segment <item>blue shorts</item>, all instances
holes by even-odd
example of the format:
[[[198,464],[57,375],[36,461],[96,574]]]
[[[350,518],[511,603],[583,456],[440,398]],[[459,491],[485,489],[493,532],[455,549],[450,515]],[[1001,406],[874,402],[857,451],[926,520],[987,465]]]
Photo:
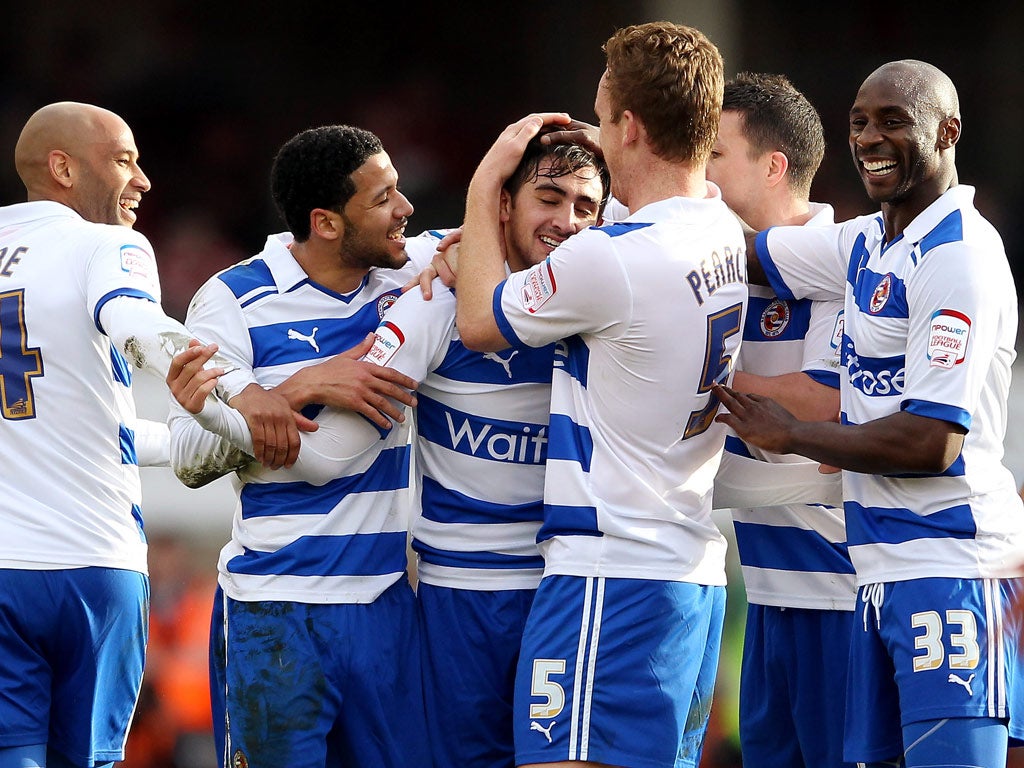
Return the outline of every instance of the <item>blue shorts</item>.
[[[283,601],[243,602],[225,598],[219,613],[215,610],[211,640],[211,673],[213,705],[221,766],[287,766],[291,768],[369,768],[429,765],[430,760],[423,706],[419,630],[414,594],[404,578],[370,604],[311,604]]]
[[[514,764],[513,726],[512,713],[515,674],[524,626],[534,597],[534,590],[475,591],[434,586],[420,582],[418,592],[423,631],[425,696],[427,704],[427,718],[434,755],[434,768],[507,768]],[[457,719],[457,738],[453,738],[453,725]],[[467,716],[453,717],[456,712]]]
[[[74,764],[84,766],[123,760],[127,732],[140,692],[148,630],[149,580],[144,574],[127,570],[92,567],[60,570],[0,569],[0,748],[45,744]]]
[[[725,588],[666,581],[565,576],[547,576],[542,580],[527,622],[515,684],[514,729],[517,765],[572,760],[645,768],[697,766],[711,708],[725,609]]]
[[[1020,615],[1008,610],[1024,587],[1024,580],[930,578],[863,586],[860,593],[852,637],[847,702],[845,757],[849,760],[867,762],[888,759],[904,753],[902,726],[946,718],[992,718],[1009,724],[1009,736],[1016,740],[1024,736],[1024,680],[1020,667]]]
[[[761,768],[834,768],[853,765],[843,762],[844,707],[850,639],[854,613],[849,611],[798,609],[750,604],[748,608],[742,658],[739,713],[741,746],[744,764]]]

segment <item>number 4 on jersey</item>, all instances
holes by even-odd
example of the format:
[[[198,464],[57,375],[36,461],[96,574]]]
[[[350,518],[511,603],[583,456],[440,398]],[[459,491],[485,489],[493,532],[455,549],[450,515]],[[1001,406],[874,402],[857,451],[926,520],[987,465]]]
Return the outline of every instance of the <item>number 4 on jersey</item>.
[[[24,314],[24,290],[0,293],[0,405],[3,418],[13,420],[32,418],[36,415],[32,384],[32,378],[43,374],[43,363],[40,349],[28,347],[28,337]]]

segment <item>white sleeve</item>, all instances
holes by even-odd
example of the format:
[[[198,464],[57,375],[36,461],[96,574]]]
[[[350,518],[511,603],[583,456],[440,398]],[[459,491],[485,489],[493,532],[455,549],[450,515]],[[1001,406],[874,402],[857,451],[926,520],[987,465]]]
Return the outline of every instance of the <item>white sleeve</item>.
[[[181,323],[165,314],[159,304],[144,298],[121,295],[104,302],[99,312],[100,327],[108,336],[113,344],[136,368],[149,371],[162,379],[166,377],[173,356],[187,347],[190,340],[196,337]],[[218,353],[208,362],[208,367],[223,367],[229,372],[238,367]]]
[[[301,434],[302,443],[297,460],[290,471],[290,476],[314,485],[321,485],[342,476],[350,470],[352,460],[360,455],[382,438],[378,428],[359,414],[350,411],[332,408],[324,408],[315,420],[319,425],[318,431]]]
[[[224,358],[225,363],[219,366],[235,369],[220,378],[216,390],[226,402],[245,389],[249,384],[258,383],[253,370],[253,356],[248,327],[237,300],[223,281],[215,276],[202,285],[191,301],[186,319],[186,325],[194,337],[205,343],[217,343],[219,347],[218,355]]]
[[[170,452],[170,442],[168,426],[164,423],[145,419],[138,419],[134,428],[134,442],[139,466],[156,467],[164,467],[169,466]]]
[[[714,483],[713,509],[748,508],[794,504],[819,504],[841,508],[843,504],[842,473],[823,474],[818,471],[819,464],[812,461],[782,464],[769,463],[725,452]]]
[[[194,416],[183,408],[170,396],[168,423],[170,439],[170,465],[180,481],[189,488],[198,488],[230,472],[245,468],[253,462],[251,437],[247,426],[241,414],[211,395],[207,400],[201,415]],[[218,434],[205,428],[203,424],[220,427],[227,435]]]
[[[782,299],[842,300],[845,296],[851,243],[849,242],[851,221],[844,224],[816,226],[777,226],[759,233],[756,239],[756,255],[768,278],[773,290]]]
[[[563,242],[541,263],[527,270],[512,274],[496,288],[494,302],[495,320],[510,346],[539,347],[582,332],[615,334],[632,320],[632,305],[629,278],[608,235],[599,229],[588,229]]]
[[[844,329],[844,304],[840,301],[811,301],[809,326],[804,339],[801,370],[819,383],[838,389],[841,364],[841,348]]]

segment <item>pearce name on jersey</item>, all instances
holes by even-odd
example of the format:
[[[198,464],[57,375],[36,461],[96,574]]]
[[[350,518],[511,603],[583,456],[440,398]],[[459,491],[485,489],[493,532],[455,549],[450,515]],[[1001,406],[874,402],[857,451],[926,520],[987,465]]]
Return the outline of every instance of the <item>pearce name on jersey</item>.
[[[691,288],[699,306],[704,305],[705,297],[709,297],[727,283],[747,283],[745,269],[746,257],[744,248],[740,248],[735,252],[727,245],[721,252],[714,251],[700,262],[699,267],[687,274],[686,279]]]

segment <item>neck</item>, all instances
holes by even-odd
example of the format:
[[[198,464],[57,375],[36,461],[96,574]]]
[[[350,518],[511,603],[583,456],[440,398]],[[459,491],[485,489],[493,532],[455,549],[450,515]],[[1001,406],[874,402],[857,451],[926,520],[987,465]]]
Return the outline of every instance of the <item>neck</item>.
[[[682,197],[702,199],[708,196],[708,190],[705,173],[705,166],[664,161],[652,155],[648,155],[643,162],[636,163],[625,176],[623,201],[632,213],[649,204],[674,197]]]
[[[745,221],[755,230],[760,231],[775,226],[803,225],[813,217],[807,199],[791,196],[787,196],[779,199],[769,201],[764,205],[751,212],[749,218],[744,217]]]
[[[886,242],[890,242],[900,236],[913,220],[947,191],[958,184],[957,174],[954,167],[950,174],[940,179],[936,179],[937,183],[932,184],[924,183],[919,184],[900,200],[891,202],[883,203],[881,207],[885,232]]]
[[[346,294],[357,289],[369,270],[363,267],[350,267],[343,264],[338,254],[333,254],[321,243],[311,239],[304,242],[293,242],[290,249],[293,257],[308,276],[310,280],[337,293]]]

